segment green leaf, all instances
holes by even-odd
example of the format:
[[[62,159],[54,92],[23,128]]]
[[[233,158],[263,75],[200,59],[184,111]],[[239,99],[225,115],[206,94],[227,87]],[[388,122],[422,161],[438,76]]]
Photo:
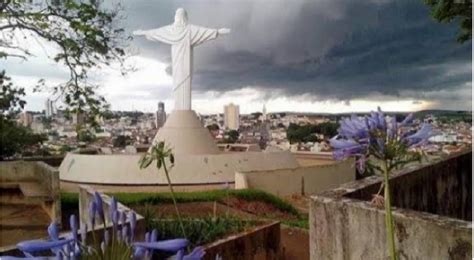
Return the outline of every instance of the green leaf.
[[[156,165],[158,170],[159,169],[160,169],[162,165],[162,160],[160,159],[158,159]]]
[[[174,164],[174,157],[173,153],[170,153],[169,156],[171,164]]]

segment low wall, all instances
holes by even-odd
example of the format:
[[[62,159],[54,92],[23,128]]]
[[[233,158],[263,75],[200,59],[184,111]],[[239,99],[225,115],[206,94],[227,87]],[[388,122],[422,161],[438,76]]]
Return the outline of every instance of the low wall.
[[[408,168],[398,173],[398,177],[391,180],[391,196],[393,205],[397,207],[427,212],[469,221],[472,221],[472,152],[467,152],[448,157],[443,160],[430,163],[428,162],[426,166],[413,169]],[[372,194],[376,193],[378,189],[378,185],[370,185],[363,189],[359,189],[346,196],[357,199],[368,200],[372,199]]]
[[[280,259],[280,222],[274,222],[269,224],[257,227],[253,230],[230,236],[212,243],[204,246],[206,253],[203,259],[210,260],[218,259],[217,256],[221,259],[262,259],[273,260]]]
[[[298,163],[292,154],[288,152],[242,152],[240,153],[227,153],[203,155],[191,155],[179,154],[175,155],[175,165],[170,171],[170,177],[173,184],[186,185],[234,182],[234,177],[235,171],[262,170],[264,169],[269,170],[298,166]],[[138,163],[142,155],[140,154],[122,155],[92,155],[68,153],[59,168],[61,181],[90,184],[129,185],[167,185],[167,181],[163,168],[159,171],[152,165],[145,169],[139,169]]]
[[[95,200],[94,193],[96,192],[91,187],[84,185],[79,185],[79,215],[80,227],[86,225],[90,231],[91,225],[89,222],[89,203]],[[103,208],[105,215],[106,228],[112,228],[112,221],[110,218],[110,214],[108,214],[110,207],[112,198],[107,195],[100,193],[101,197],[103,201]],[[145,219],[141,215],[137,214],[137,219],[136,230],[135,234],[138,239],[143,239],[145,232]],[[98,236],[102,236],[103,223],[99,217],[95,219],[96,230],[95,231]],[[117,210],[124,212],[128,215],[131,209],[117,201]],[[128,217],[127,219],[126,223],[129,223]]]
[[[61,222],[60,194],[59,179],[59,171],[56,169],[43,162],[35,161],[20,161],[10,161],[0,162],[0,182],[5,183],[13,183],[11,184],[26,182],[36,182],[43,189],[48,190],[48,198],[43,201],[41,205],[45,211],[50,217],[52,221]]]
[[[468,151],[464,153],[404,169],[399,172],[393,174],[390,180],[395,207],[393,209],[397,247],[400,259],[471,259],[472,239],[471,221],[470,216],[466,211],[472,207],[472,201],[468,191],[472,190],[472,152]],[[382,181],[382,176],[374,176],[365,179],[345,184],[338,188],[311,197],[310,208],[310,255],[312,259],[388,259],[385,225],[385,210],[374,207],[369,200],[377,191]]]
[[[313,194],[336,187],[343,183],[349,182],[355,180],[355,171],[353,158],[338,162],[333,162],[332,164],[316,165],[273,170],[265,170],[241,172],[236,172],[235,177],[235,189],[247,189],[245,188],[259,189],[280,196],[286,196],[294,194]]]

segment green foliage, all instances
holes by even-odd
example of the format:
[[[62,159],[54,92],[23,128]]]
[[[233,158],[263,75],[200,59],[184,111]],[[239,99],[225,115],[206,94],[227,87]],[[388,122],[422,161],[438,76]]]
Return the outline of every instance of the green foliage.
[[[246,221],[231,217],[208,217],[199,219],[187,218],[183,219],[183,223],[187,238],[190,242],[191,247],[202,245],[214,241],[227,235],[234,234],[243,231],[248,228],[255,226],[256,222],[252,221]],[[178,221],[173,219],[167,220],[162,220],[154,219],[147,228],[148,230],[157,229],[159,236],[159,240],[173,239],[181,235],[180,225]]]
[[[95,141],[96,137],[90,130],[86,129],[82,129],[78,132],[77,139],[77,140],[81,142],[90,143],[94,141]]]
[[[17,113],[23,108],[26,102],[20,98],[25,95],[24,88],[15,88],[11,82],[10,83],[10,78],[5,75],[5,70],[0,71],[0,86],[1,90],[0,97],[0,108],[1,112],[2,112],[0,116],[4,117],[4,116],[10,119],[13,115]]]
[[[146,168],[154,161],[156,161],[156,165],[157,169],[161,169],[162,165],[164,166],[166,173],[167,171],[166,164],[166,159],[169,159],[170,164],[171,162],[171,168],[174,163],[174,156],[171,149],[169,147],[165,146],[165,142],[158,142],[157,144],[151,147],[151,151],[150,151],[142,156],[139,162],[140,169],[142,169]]]
[[[439,22],[446,23],[452,22],[454,20],[460,23],[460,31],[456,41],[462,43],[471,39],[472,37],[472,0],[424,0],[427,5],[431,8],[431,16]]]
[[[287,130],[287,137],[290,143],[307,142],[311,142],[320,141],[314,134],[321,134],[326,137],[331,137],[337,134],[337,130],[339,126],[339,123],[329,122],[326,122],[318,124],[313,124],[299,125],[292,123],[289,126]]]
[[[84,249],[85,254],[81,255],[80,259],[93,260],[99,260],[97,259],[106,260],[128,260],[133,258],[133,251],[132,253],[133,248],[124,241],[121,241],[117,239],[110,239],[109,243],[104,247],[105,251],[102,251],[100,243],[96,242],[89,247],[92,249]]]
[[[66,112],[84,112],[87,120],[92,126],[96,125],[95,116],[106,110],[108,106],[104,98],[96,93],[97,85],[91,84],[88,75],[89,69],[103,65],[108,65],[113,61],[117,61],[122,65],[124,54],[124,44],[127,40],[124,35],[124,30],[117,27],[116,23],[119,17],[120,5],[115,5],[113,10],[107,10],[92,2],[70,0],[56,1],[41,1],[39,5],[33,1],[23,0],[7,1],[0,2],[0,43],[3,48],[0,52],[0,59],[18,58],[26,60],[33,55],[28,50],[27,41],[18,41],[18,35],[29,35],[40,42],[47,42],[57,48],[58,52],[52,59],[56,62],[65,66],[69,71],[69,80],[58,85],[50,86],[41,78],[38,82],[37,89],[48,88],[67,105]]]
[[[240,133],[236,130],[230,130],[225,133],[226,138],[224,138],[223,143],[236,143],[238,141]]]
[[[26,127],[19,125],[15,122],[7,119],[0,115],[0,159],[4,159],[10,157],[20,153],[26,152],[27,148],[31,148],[38,145],[47,140],[46,136],[42,134],[36,134],[32,132],[32,130]]]
[[[234,197],[249,201],[261,201],[272,205],[283,212],[289,213],[295,216],[300,216],[299,211],[289,203],[276,196],[260,190],[248,189],[244,189],[240,190],[217,190],[193,192],[176,192],[174,193],[177,203],[198,202],[207,202],[222,201],[229,197]],[[113,196],[122,203],[129,206],[140,205],[156,205],[173,202],[171,193],[167,192],[161,192],[159,193],[109,193],[108,195]],[[62,207],[64,208],[73,209],[78,207],[78,195],[74,193],[62,193],[61,196]]]
[[[284,220],[283,219],[282,224],[292,227],[295,227],[309,230],[309,222],[307,217],[303,218],[302,218],[295,220]]]
[[[0,159],[4,159],[15,155],[22,152],[26,152],[27,148],[39,145],[40,144],[47,139],[45,135],[33,133],[29,128],[19,125],[14,120],[14,116],[23,108],[26,103],[22,98],[25,94],[23,88],[15,88],[8,77],[6,77],[4,71],[0,73],[0,107],[1,111],[0,116]]]
[[[216,131],[220,129],[218,125],[216,124],[213,124],[205,126],[207,127],[209,131]]]
[[[61,154],[67,154],[65,153],[69,152],[73,150],[73,148],[65,144],[61,146],[59,151],[60,151]]]
[[[61,195],[61,209],[66,211],[71,210],[78,210],[79,208],[79,198],[78,193],[64,192],[62,192]]]
[[[256,120],[260,118],[263,114],[260,112],[253,112],[255,113],[251,113],[251,114],[254,120],[255,119]]]
[[[113,139],[113,146],[116,147],[124,147],[128,145],[132,144],[132,138],[128,136],[120,135]]]
[[[165,145],[165,144],[162,140],[151,147],[149,152],[145,153],[141,158],[139,162],[140,169],[147,168],[152,162],[156,161],[156,166],[159,171],[163,165],[163,169],[165,173],[171,194],[171,196],[175,209],[178,219],[181,224],[182,235],[187,238],[185,231],[181,222],[181,218],[174,192],[173,186],[170,179],[168,169],[166,163],[168,159],[170,163],[170,168],[172,168],[174,164],[174,156],[171,149]]]

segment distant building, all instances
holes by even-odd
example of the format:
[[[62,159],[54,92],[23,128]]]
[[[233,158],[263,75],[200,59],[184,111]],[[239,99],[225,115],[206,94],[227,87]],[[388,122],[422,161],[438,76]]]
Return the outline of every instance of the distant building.
[[[33,117],[31,113],[25,111],[20,114],[19,123],[24,126],[26,127],[30,127],[33,121]]]
[[[53,101],[48,98],[47,100],[46,98],[45,107],[45,117],[49,118],[53,116],[54,112],[53,105]]]
[[[267,119],[267,112],[265,104],[263,105],[262,114],[262,121],[266,121]]]
[[[166,117],[165,106],[163,102],[159,102],[158,105],[158,109],[156,113],[156,126],[157,128],[161,128],[165,123],[166,121]]]
[[[226,129],[237,130],[239,129],[240,123],[240,119],[239,106],[232,103],[228,105],[224,106],[224,125]]]

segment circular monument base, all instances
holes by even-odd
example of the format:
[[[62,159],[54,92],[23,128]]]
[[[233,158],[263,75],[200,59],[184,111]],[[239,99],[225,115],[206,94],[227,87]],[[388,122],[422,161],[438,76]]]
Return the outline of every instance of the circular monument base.
[[[196,113],[192,110],[174,110],[168,117],[163,127],[159,129],[153,141],[154,144],[158,141],[163,141],[172,149],[174,154],[218,154],[219,150],[214,139],[210,134],[208,129],[203,126]]]

